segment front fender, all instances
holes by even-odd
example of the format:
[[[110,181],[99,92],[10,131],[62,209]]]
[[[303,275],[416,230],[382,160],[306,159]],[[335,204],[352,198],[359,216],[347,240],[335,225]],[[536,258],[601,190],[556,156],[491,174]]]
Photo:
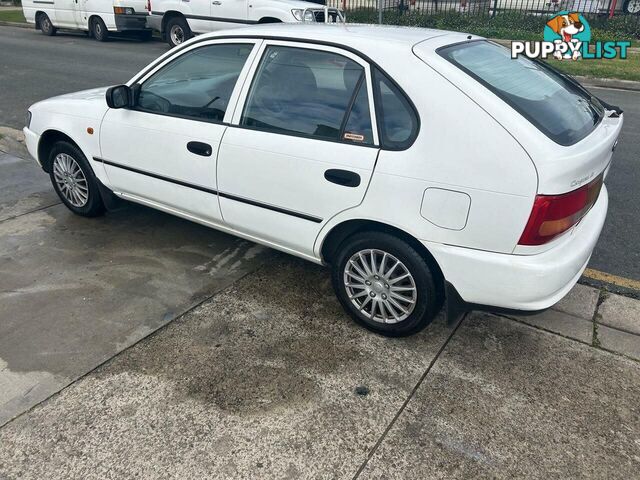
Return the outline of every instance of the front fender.
[[[297,23],[297,21],[291,12],[291,8],[285,5],[284,7],[280,7],[264,6],[250,9],[250,20],[259,21],[264,18],[275,18],[286,23]]]

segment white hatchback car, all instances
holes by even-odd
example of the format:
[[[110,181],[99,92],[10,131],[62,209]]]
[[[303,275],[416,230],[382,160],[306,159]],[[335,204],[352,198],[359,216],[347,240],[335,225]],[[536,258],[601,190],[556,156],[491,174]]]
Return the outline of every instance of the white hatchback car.
[[[200,36],[165,54],[123,85],[61,96],[32,105],[24,132],[30,153],[50,175],[55,190],[69,209],[82,216],[97,216],[118,197],[156,208],[331,267],[333,284],[341,304],[360,324],[383,335],[412,335],[430,323],[446,299],[449,320],[470,309],[536,311],[557,303],[576,283],[586,265],[605,221],[608,199],[604,181],[623,122],[621,110],[598,101],[576,83],[544,65],[524,59],[512,60],[507,49],[475,36],[434,30],[348,25],[266,25]]]

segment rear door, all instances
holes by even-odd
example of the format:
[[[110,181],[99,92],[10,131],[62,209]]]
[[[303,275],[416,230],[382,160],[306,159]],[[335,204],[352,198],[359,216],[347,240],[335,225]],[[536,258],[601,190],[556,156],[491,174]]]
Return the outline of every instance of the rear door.
[[[104,117],[100,135],[102,159],[111,189],[135,200],[167,208],[188,216],[214,223],[222,223],[216,189],[216,162],[219,146],[239,94],[241,79],[245,78],[257,48],[255,40],[243,40],[223,41],[219,40],[195,45],[179,55],[173,57],[141,81],[137,105],[131,109],[110,109]]]
[[[264,41],[251,81],[246,82],[231,125],[225,134],[219,153],[218,170],[221,209],[226,223],[233,228],[302,254],[312,256],[314,241],[322,225],[338,213],[361,203],[373,172],[379,149],[373,102],[370,66],[356,55],[335,48],[281,41]]]

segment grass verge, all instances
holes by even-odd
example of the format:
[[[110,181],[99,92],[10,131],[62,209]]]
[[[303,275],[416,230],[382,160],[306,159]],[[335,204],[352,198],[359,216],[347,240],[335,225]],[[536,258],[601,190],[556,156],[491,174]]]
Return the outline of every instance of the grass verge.
[[[566,60],[559,61],[554,59],[547,60],[555,68],[571,75],[579,75],[588,77],[603,78],[612,78],[626,80],[640,81],[640,52],[630,52],[627,58],[623,60],[618,58],[612,59],[576,60],[578,61]]]
[[[26,23],[22,10],[13,10],[1,11],[0,9],[0,21],[3,21],[19,23]]]

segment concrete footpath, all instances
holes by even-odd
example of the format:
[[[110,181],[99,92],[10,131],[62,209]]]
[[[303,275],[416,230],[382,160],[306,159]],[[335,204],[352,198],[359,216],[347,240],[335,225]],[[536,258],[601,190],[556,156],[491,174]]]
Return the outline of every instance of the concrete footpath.
[[[0,429],[0,479],[243,478],[400,478],[635,478],[640,470],[640,377],[639,347],[638,302],[578,286],[564,302],[542,316],[512,319],[486,314],[469,314],[456,329],[448,329],[441,317],[418,336],[389,340],[356,327],[339,308],[325,269],[288,256],[275,253],[253,272]]]

